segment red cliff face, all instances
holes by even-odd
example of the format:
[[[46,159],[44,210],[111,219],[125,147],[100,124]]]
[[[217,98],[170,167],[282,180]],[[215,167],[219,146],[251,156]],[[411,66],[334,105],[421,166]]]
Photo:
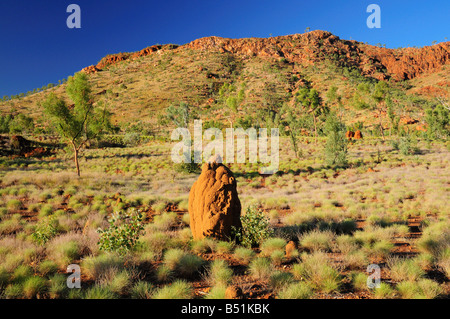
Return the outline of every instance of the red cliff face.
[[[342,40],[329,32],[323,31],[313,31],[308,33],[266,38],[252,38],[234,39],[215,37],[215,36],[198,39],[178,48],[185,49],[202,50],[206,51],[211,50],[252,57],[272,58],[279,59],[283,58],[290,62],[295,62],[301,65],[305,65],[317,63],[329,58],[342,66],[350,66],[359,68],[363,75],[370,76],[381,80],[385,80],[391,77],[395,80],[412,79],[422,74],[439,70],[442,66],[450,63],[450,42],[442,43],[432,46],[421,48],[389,49],[368,45],[355,41]],[[137,52],[112,55],[105,57],[95,66],[99,70],[104,69],[110,65],[124,60],[136,58],[152,54],[160,50],[174,49],[179,47],[174,45],[156,45]]]
[[[81,70],[88,74],[97,72],[102,70],[110,66],[125,60],[134,59],[146,56],[151,54],[160,50],[168,50],[177,48],[179,46],[170,44],[168,45],[155,45],[133,53],[122,53],[109,55],[103,58],[96,66],[92,65]]]
[[[421,48],[387,49],[366,45],[362,45],[362,51],[371,58],[380,62],[394,78],[396,80],[412,79],[424,73],[440,70],[442,66],[450,63],[450,42],[447,42]]]
[[[364,44],[354,41],[342,40],[328,32],[320,31],[315,31],[304,34],[299,34],[279,37],[259,39],[255,38],[239,39],[230,39],[215,37],[202,38],[185,45],[190,48],[201,50],[216,50],[238,54],[254,56],[279,58],[283,57],[292,62],[305,63],[312,63],[322,60],[327,56],[350,65],[356,66],[362,70],[363,74],[383,80],[392,77],[396,80],[412,79],[424,73],[439,70],[442,66],[450,63],[450,42],[442,43],[432,46],[420,48],[388,49]]]

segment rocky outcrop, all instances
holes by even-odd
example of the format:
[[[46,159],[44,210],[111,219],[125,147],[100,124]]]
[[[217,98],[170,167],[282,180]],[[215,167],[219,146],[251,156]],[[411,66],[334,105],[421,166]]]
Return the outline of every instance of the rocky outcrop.
[[[450,42],[447,42],[421,48],[388,49],[367,45],[362,45],[360,50],[374,61],[381,63],[386,69],[388,73],[396,80],[403,80],[412,79],[424,73],[432,71],[439,70],[442,66],[450,63]]]
[[[351,131],[347,131],[345,137],[349,140],[350,140],[355,136],[355,132]]]
[[[131,60],[146,56],[152,54],[161,50],[172,50],[178,48],[178,45],[169,44],[167,45],[157,45],[151,46],[139,51],[132,53],[123,53],[107,55],[106,57],[102,58],[100,62],[96,65],[92,65],[81,70],[88,74],[95,73],[102,70],[107,68],[112,65],[127,60]]]
[[[51,155],[52,151],[46,147],[42,147],[46,144],[25,139],[25,138],[19,135],[6,136],[0,135],[0,156],[38,157],[47,156]]]
[[[205,237],[210,237],[222,240],[229,240],[232,235],[232,227],[241,228],[240,213],[241,215],[241,204],[238,197],[236,181],[231,171],[216,158],[209,161],[203,165],[201,174],[196,182],[192,186],[189,196],[189,205],[190,225],[194,239],[201,239]]]
[[[101,60],[96,66],[97,69],[101,70],[113,64],[115,64],[119,62],[127,60],[131,55],[130,53],[121,53],[117,54],[109,55],[101,59]]]
[[[290,62],[295,62],[301,64],[309,64],[326,59],[331,59],[343,66],[358,67],[363,74],[382,80],[392,77],[396,80],[412,79],[420,75],[440,68],[445,65],[450,63],[450,42],[447,42],[421,48],[389,49],[365,44],[355,41],[342,40],[329,32],[317,30],[303,34],[266,38],[255,38],[233,39],[214,37],[201,38],[184,46],[192,49],[201,50],[215,50],[243,55],[252,56],[279,58],[285,58]]]
[[[373,77],[379,80],[386,80],[392,77],[395,80],[412,79],[422,74],[440,69],[442,66],[450,63],[450,42],[446,42],[421,48],[390,49],[366,44],[352,40],[343,40],[327,31],[316,30],[302,34],[265,38],[247,38],[237,39],[223,38],[214,36],[197,39],[187,44],[180,46],[170,44],[166,45],[155,45],[134,53],[122,53],[106,56],[94,67],[99,71],[113,64],[130,59],[134,59],[152,54],[156,52],[180,48],[182,50],[187,49],[208,51],[212,50],[221,52],[250,57],[255,56],[263,58],[282,59],[289,63],[296,63],[302,65],[310,65],[323,60],[332,60],[340,66],[355,67],[360,69],[363,75]],[[94,70],[91,65],[88,71]]]
[[[82,68],[82,72],[85,72],[86,74],[90,74],[98,72],[99,70],[96,66],[92,65],[90,66],[83,69]]]

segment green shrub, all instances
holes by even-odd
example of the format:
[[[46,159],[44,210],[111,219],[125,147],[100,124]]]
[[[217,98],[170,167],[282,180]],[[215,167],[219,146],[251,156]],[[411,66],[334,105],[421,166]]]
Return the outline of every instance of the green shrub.
[[[139,145],[139,144],[141,141],[141,136],[139,133],[135,132],[128,132],[123,136],[122,141],[125,145],[134,147],[135,146]]]
[[[241,218],[242,225],[242,229],[233,228],[233,234],[237,241],[243,245],[247,247],[255,247],[259,246],[262,242],[272,236],[273,236],[273,230],[270,226],[270,221],[265,215],[262,211],[258,210],[254,207],[248,207],[245,214]]]
[[[59,224],[57,219],[51,217],[45,219],[38,223],[34,231],[31,235],[32,240],[36,243],[41,246],[45,244],[51,239],[57,235],[58,231],[58,224]]]
[[[104,230],[99,229],[100,237],[98,244],[99,244],[99,249],[105,251],[114,251],[120,254],[124,254],[134,247],[144,229],[143,218],[144,220],[144,214],[139,211],[132,210],[125,213],[121,212],[115,213],[108,219],[109,227]]]
[[[450,134],[450,126],[449,128],[450,120],[450,114],[449,110],[442,105],[438,105],[433,109],[427,109],[425,119],[428,126],[427,134],[431,138],[437,139],[442,138],[447,138]]]

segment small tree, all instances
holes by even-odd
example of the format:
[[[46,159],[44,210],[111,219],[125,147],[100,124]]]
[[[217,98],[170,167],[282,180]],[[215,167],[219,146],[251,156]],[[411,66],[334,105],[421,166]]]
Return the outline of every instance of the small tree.
[[[13,120],[9,123],[9,132],[12,134],[23,133],[21,134],[27,133],[31,133],[34,129],[34,122],[32,118],[20,113],[20,114],[16,115]]]
[[[392,136],[393,133],[397,133],[399,125],[400,117],[395,114],[393,104],[392,99],[388,96],[385,101],[385,102],[387,106],[387,114],[390,121],[390,135]]]
[[[325,160],[328,165],[333,166],[345,166],[347,163],[347,155],[348,151],[347,146],[348,141],[345,137],[345,133],[346,129],[344,124],[341,122],[339,120],[335,113],[330,113],[327,118],[325,125],[325,130],[327,134],[327,139],[325,149]]]
[[[319,117],[328,113],[328,109],[322,102],[318,92],[314,89],[309,90],[308,88],[304,88],[298,91],[297,102],[299,102],[313,118],[314,127],[315,143],[317,145],[317,123]]]
[[[430,138],[438,139],[441,138],[447,138],[450,134],[450,111],[446,108],[444,103],[441,104],[432,109],[431,108],[426,111],[426,116],[425,118],[428,125],[428,134]]]
[[[380,81],[379,81],[375,86],[371,96],[372,98],[375,102],[377,106],[379,113],[379,125],[381,134],[384,141],[384,131],[382,123],[382,114],[384,110],[383,106],[386,104],[384,102],[389,92],[389,88],[386,82]]]
[[[166,108],[165,113],[160,118],[160,124],[164,125],[170,122],[174,124],[177,127],[187,128],[189,123],[190,117],[191,117],[189,105],[184,102],[182,102],[177,105],[173,104]]]
[[[79,72],[73,77],[69,77],[66,92],[74,104],[73,107],[67,106],[64,100],[51,93],[43,103],[45,113],[50,116],[55,128],[58,133],[74,151],[74,158],[77,175],[80,176],[80,171],[78,158],[80,150],[90,141],[96,138],[103,132],[111,129],[110,118],[110,113],[106,110],[106,106],[100,107],[102,103],[98,103],[97,108],[93,104],[90,85],[86,74]]]
[[[299,136],[301,135],[302,131],[309,123],[304,123],[308,121],[307,117],[303,115],[301,111],[294,109],[290,108],[286,103],[281,109],[280,113],[282,120],[281,120],[279,129],[283,132],[288,136],[295,154],[296,158],[300,158],[302,155],[302,150],[298,148],[299,140]]]

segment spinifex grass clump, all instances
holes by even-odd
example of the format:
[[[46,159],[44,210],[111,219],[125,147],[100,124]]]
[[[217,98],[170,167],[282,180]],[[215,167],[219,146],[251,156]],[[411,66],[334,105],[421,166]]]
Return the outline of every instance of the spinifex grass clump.
[[[292,283],[287,285],[282,288],[278,294],[278,298],[281,299],[310,299],[313,295],[314,294],[313,289],[306,283],[302,282],[298,282],[296,283]]]
[[[233,273],[232,269],[230,268],[224,260],[217,259],[212,262],[208,271],[207,275],[207,279],[211,284],[213,286],[224,286],[226,287],[231,281]]]
[[[252,249],[244,247],[239,247],[235,249],[234,253],[234,257],[240,261],[242,263],[246,265],[254,258],[256,254]]]
[[[204,262],[202,258],[187,252],[181,249],[175,248],[173,249],[169,249],[164,253],[163,263],[160,267],[158,276],[162,279],[168,277],[172,275],[177,275],[183,277],[191,277],[197,273]],[[165,274],[168,276],[163,276]]]
[[[170,285],[164,286],[156,290],[153,295],[153,299],[188,299],[192,298],[193,294],[193,290],[191,284],[185,281],[177,280]]]
[[[125,212],[118,212],[113,214],[108,221],[110,226],[105,230],[97,230],[100,234],[99,245],[99,250],[110,251],[115,251],[121,254],[123,254],[133,248],[144,229],[143,221],[144,217],[142,212],[134,210],[132,210]]]
[[[302,255],[303,262],[293,265],[292,272],[295,279],[305,279],[313,288],[326,293],[330,293],[338,290],[341,285],[342,278],[338,271],[327,258],[326,254],[321,252],[317,252],[311,255]]]
[[[401,281],[408,280],[415,281],[419,279],[425,275],[425,273],[420,266],[416,260],[412,259],[402,259],[395,257],[388,259],[387,264],[389,268],[389,272],[392,280],[397,281]]]

